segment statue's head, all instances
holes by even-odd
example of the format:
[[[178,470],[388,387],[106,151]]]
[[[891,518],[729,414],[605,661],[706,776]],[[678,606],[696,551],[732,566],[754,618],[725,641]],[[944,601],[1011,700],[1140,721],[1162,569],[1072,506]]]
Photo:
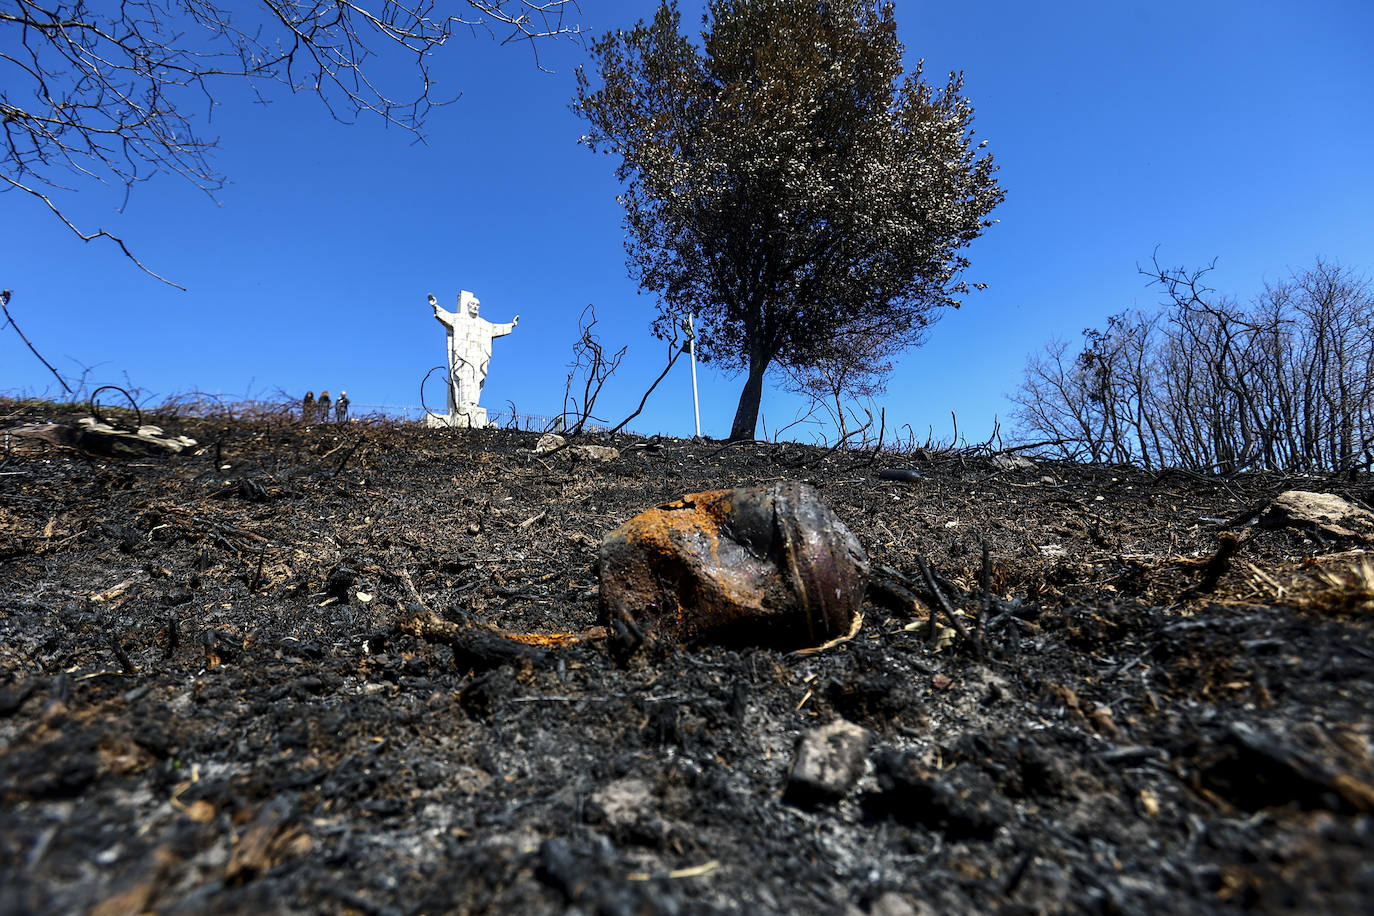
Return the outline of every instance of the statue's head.
[[[465,312],[472,317],[478,317],[480,302],[471,292],[465,290],[460,292],[459,297],[459,314]]]

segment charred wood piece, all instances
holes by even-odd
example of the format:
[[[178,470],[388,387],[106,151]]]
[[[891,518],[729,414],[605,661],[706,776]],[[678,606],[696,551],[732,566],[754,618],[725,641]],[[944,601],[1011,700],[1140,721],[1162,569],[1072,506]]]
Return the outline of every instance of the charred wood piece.
[[[508,634],[474,621],[456,622],[445,620],[413,604],[410,615],[401,625],[401,631],[428,642],[446,645],[453,651],[455,664],[459,669],[483,671],[508,664],[538,663],[547,660],[548,652],[541,647],[523,642],[521,634]]]

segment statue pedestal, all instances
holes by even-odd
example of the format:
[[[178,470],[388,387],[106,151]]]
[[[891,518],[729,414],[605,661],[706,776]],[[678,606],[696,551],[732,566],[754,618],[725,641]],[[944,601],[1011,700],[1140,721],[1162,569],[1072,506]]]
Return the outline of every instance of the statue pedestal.
[[[432,428],[467,428],[480,429],[488,426],[487,409],[479,407],[470,407],[464,412],[441,415],[431,413],[426,415],[425,426]]]

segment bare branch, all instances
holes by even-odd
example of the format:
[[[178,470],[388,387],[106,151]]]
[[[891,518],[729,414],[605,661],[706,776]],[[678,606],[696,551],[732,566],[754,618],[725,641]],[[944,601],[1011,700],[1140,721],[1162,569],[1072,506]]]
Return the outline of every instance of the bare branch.
[[[670,356],[662,372],[648,388],[644,394],[637,408],[616,426],[610,430],[611,434],[618,432],[641,413],[649,397],[659,384],[667,375],[679,357],[688,350],[687,344],[677,345],[674,340],[670,345]]]
[[[108,238],[118,246],[126,257],[142,270],[151,276],[178,289],[186,290],[184,287],[152,271],[134,256],[122,239],[104,230],[91,233],[85,233],[75,226],[47,196],[4,175],[0,175],[2,179],[14,188],[28,193],[40,199],[58,219],[83,241],[89,242],[99,238]]]
[[[1029,362],[1016,402],[1023,432],[1049,439],[1063,457],[1232,474],[1253,466],[1292,471],[1351,471],[1373,461],[1369,446],[1374,437],[1374,304],[1368,281],[1324,262],[1265,288],[1248,307],[1219,296],[1202,281],[1208,271],[1161,267],[1157,258],[1144,275],[1165,289],[1169,299],[1160,313],[1126,312],[1109,317],[1105,329],[1086,329],[1082,351],[1066,359],[1066,345],[1057,342]]]
[[[581,433],[592,414],[595,403],[608,379],[618,369],[629,348],[624,346],[608,357],[594,329],[597,323],[594,308],[590,303],[583,311],[579,319],[579,340],[573,345],[574,360],[570,365],[565,387],[563,418],[569,434],[574,435]],[[583,379],[583,392],[580,406],[571,393],[573,384],[580,372]],[[569,415],[576,415],[571,425],[566,425]]]
[[[0,307],[4,312],[7,324],[12,327],[34,355],[55,377],[70,396],[72,389],[55,369],[38,351],[22,331],[14,320],[8,309],[8,305],[12,296],[12,290],[2,290],[0,294]]]
[[[193,114],[203,104],[213,110],[218,89],[227,81],[246,82],[264,99],[264,87],[275,82],[290,91],[314,93],[334,117],[345,123],[364,113],[419,134],[431,109],[450,100],[434,98],[430,70],[432,55],[448,42],[455,27],[511,29],[508,41],[518,38],[531,42],[580,32],[564,18],[579,10],[575,0],[466,0],[470,15],[442,14],[438,0],[264,0],[262,6],[243,9],[213,0],[125,0],[117,4],[67,3],[47,6],[36,0],[11,0],[0,14],[0,113],[0,174],[8,188],[36,196],[81,239],[111,238],[136,263],[126,244],[108,232],[83,234],[44,191],[61,188],[61,172],[125,188],[163,173],[177,174],[212,197],[226,182],[210,161],[217,142],[203,133],[207,122]],[[411,76],[398,68],[379,65],[390,57],[409,65]]]

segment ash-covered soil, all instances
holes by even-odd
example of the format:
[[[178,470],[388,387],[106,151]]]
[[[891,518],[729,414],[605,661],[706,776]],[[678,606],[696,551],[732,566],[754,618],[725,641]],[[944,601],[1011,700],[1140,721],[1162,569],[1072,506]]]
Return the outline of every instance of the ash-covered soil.
[[[163,420],[201,445],[183,457],[109,460],[31,440],[7,439],[0,472],[0,913],[755,913],[1368,912],[1374,903],[1374,574],[1355,540],[1252,524],[1255,513],[1280,491],[1302,487],[1369,502],[1369,479],[1218,478],[1053,464],[1004,471],[970,450],[907,454],[617,437],[622,456],[606,463],[532,454],[533,432],[444,431],[366,423],[307,427],[263,418]],[[809,481],[859,538],[886,586],[871,588],[856,639],[810,657],[748,647],[659,647],[621,660],[599,638],[595,554],[604,533],[640,511],[690,492],[785,479]],[[836,799],[787,791],[799,738],[839,718],[870,732],[857,782]],[[467,627],[591,636],[570,646],[501,653],[477,636],[471,649],[408,636],[422,611]],[[970,636],[931,640],[922,557]],[[47,419],[39,408],[3,405],[4,427]],[[920,471],[916,481],[880,480],[893,467]]]

